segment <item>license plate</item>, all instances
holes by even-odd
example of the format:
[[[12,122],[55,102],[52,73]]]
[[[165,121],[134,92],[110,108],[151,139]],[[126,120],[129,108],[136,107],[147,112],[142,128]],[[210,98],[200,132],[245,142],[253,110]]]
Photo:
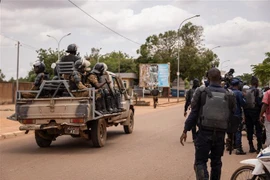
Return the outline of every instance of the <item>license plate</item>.
[[[74,127],[68,126],[70,127],[65,128],[65,133],[68,134],[77,134],[78,136],[79,132],[79,127]]]

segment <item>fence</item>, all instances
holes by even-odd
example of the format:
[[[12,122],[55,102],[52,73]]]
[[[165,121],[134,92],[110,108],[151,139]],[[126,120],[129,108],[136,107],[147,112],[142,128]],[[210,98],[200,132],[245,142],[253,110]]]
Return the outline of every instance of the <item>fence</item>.
[[[16,87],[16,82],[0,82],[0,104],[8,104],[15,103]],[[30,82],[20,82],[19,85],[18,89],[21,90],[27,90],[31,89],[32,85],[32,83]]]

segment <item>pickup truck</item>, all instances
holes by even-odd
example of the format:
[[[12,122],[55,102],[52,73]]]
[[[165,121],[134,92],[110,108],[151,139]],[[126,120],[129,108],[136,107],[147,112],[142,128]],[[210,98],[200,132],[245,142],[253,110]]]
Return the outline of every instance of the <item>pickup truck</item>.
[[[54,80],[43,81],[38,91],[17,91],[15,114],[10,119],[18,121],[22,124],[19,129],[27,133],[32,129],[35,133],[35,138],[36,142],[39,147],[49,147],[53,141],[55,141],[57,137],[64,135],[69,135],[73,137],[81,137],[92,141],[93,147],[101,147],[105,145],[107,134],[107,127],[113,126],[122,125],[125,133],[128,134],[132,133],[134,125],[134,109],[132,97],[129,96],[122,82],[121,78],[112,73],[107,71],[103,77],[111,81],[111,83],[104,85],[110,88],[112,94],[116,91],[120,92],[121,102],[121,107],[124,111],[108,114],[102,114],[95,110],[95,88],[90,88],[86,90],[89,91],[89,97],[74,97],[70,91],[67,80],[58,79]],[[22,93],[34,93],[36,94],[35,98],[22,98]]]

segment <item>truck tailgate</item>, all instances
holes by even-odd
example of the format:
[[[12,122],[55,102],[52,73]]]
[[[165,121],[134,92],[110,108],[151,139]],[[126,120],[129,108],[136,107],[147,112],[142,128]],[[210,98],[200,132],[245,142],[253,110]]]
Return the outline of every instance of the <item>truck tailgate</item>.
[[[43,99],[21,100],[18,101],[16,107],[17,120],[34,119],[59,119],[64,118],[62,119],[71,118],[79,118],[77,117],[85,118],[89,118],[92,114],[92,103],[89,102],[89,99],[77,98],[52,98],[48,99],[44,98]]]

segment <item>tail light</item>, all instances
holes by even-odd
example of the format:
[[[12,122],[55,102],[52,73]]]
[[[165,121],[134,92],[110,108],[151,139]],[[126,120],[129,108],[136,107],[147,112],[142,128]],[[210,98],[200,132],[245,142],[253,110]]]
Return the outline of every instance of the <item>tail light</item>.
[[[84,119],[71,119],[71,123],[84,123]]]
[[[27,120],[22,120],[22,124],[35,124],[36,122],[36,120],[33,120],[29,119]]]

